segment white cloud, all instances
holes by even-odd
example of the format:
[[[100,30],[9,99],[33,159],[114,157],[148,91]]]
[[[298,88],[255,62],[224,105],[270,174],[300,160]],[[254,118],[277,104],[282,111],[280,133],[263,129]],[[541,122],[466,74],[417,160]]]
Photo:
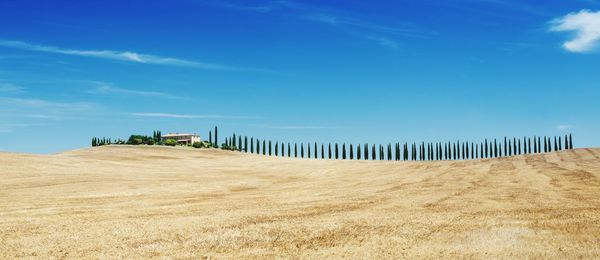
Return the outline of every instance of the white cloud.
[[[0,93],[8,93],[17,94],[22,93],[24,92],[24,88],[20,86],[8,83],[0,83]]]
[[[573,127],[572,125],[557,125],[556,128],[557,129],[560,131],[568,131],[574,128]]]
[[[0,97],[0,119],[5,118],[26,118],[43,120],[46,119],[64,119],[71,118],[83,115],[89,115],[90,113],[98,111],[99,107],[96,104],[83,102],[58,102],[40,99],[30,98],[14,98]]]
[[[101,84],[101,85],[87,92],[93,94],[117,94],[130,95],[148,97],[164,98],[173,99],[186,99],[188,98],[181,97],[160,92],[134,90],[115,87],[105,84]]]
[[[157,56],[155,55],[143,54],[127,51],[124,52],[108,50],[83,50],[67,49],[51,46],[38,45],[20,41],[14,41],[0,40],[0,46],[4,47],[34,51],[59,54],[77,56],[100,58],[104,59],[124,61],[137,63],[150,64],[167,65],[172,66],[189,67],[214,70],[246,70],[248,69],[232,67],[224,65],[186,60],[184,59]]]
[[[560,32],[575,32],[574,38],[564,43],[563,46],[568,51],[581,53],[593,51],[600,41],[600,11],[596,12],[593,12],[589,10],[582,10],[577,13],[571,13],[563,17],[553,20],[550,30]]]
[[[303,125],[254,125],[255,127],[273,129],[292,130],[300,130],[319,129],[333,129],[337,127],[325,126]]]
[[[161,113],[132,113],[131,115],[139,117],[149,117],[164,118],[187,119],[255,119],[258,117],[239,116],[217,115],[197,115],[183,114]]]

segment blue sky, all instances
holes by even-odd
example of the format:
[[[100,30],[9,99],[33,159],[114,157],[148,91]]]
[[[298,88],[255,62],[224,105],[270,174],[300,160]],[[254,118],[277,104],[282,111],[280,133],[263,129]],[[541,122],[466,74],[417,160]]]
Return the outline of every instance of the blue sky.
[[[412,141],[480,140],[494,137],[534,135],[558,135],[573,132],[576,147],[600,147],[600,1],[528,1],[514,0],[394,1],[223,1],[197,0],[167,1],[20,1],[0,1],[0,150],[39,153],[50,153],[88,146],[93,135],[124,139],[133,133],[151,135],[152,131],[200,133],[205,138],[211,127],[218,125],[222,136],[233,133],[282,141],[313,142],[380,143]]]

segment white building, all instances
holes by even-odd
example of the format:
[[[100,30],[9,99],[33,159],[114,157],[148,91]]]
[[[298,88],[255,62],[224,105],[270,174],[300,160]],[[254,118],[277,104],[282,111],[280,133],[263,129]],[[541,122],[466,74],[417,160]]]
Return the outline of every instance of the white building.
[[[201,140],[200,136],[196,134],[184,133],[168,133],[170,134],[162,135],[161,140],[163,142],[170,139],[175,140],[180,144],[190,145],[196,142],[201,142]]]

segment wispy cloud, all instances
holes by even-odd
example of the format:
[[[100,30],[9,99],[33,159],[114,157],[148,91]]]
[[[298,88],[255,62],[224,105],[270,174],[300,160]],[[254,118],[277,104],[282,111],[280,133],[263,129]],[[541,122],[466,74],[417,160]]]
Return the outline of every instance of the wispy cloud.
[[[299,7],[296,3],[289,1],[282,0],[266,2],[264,3],[253,5],[234,2],[218,0],[198,0],[197,2],[215,7],[231,9],[244,11],[248,11],[264,13],[268,13],[273,11],[278,10],[289,8],[293,8],[294,9]]]
[[[214,70],[250,70],[252,69],[241,68],[212,63],[208,63],[175,58],[144,54],[128,51],[98,50],[84,50],[68,49],[52,46],[38,45],[21,41],[16,41],[0,40],[0,46],[10,48],[41,52],[67,55],[98,58],[104,59],[121,61],[145,64],[152,64],[173,66],[186,67]]]
[[[556,128],[557,130],[562,131],[568,131],[574,128],[573,127],[572,125],[557,125]]]
[[[31,98],[18,98],[0,97],[0,118],[19,118],[42,119],[65,119],[91,113],[99,109],[97,105],[93,103],[81,102],[59,102],[41,99]]]
[[[274,129],[289,130],[301,130],[320,129],[334,129],[337,127],[328,126],[324,126],[304,125],[253,125],[251,126],[262,128]]]
[[[0,83],[0,93],[6,93],[15,94],[19,94],[24,92],[24,88],[20,86],[9,83]]]
[[[98,95],[109,95],[113,94],[122,95],[128,95],[146,97],[162,98],[171,99],[179,99],[183,100],[189,98],[182,97],[160,92],[150,91],[146,91],[114,87],[107,84],[102,83],[98,83],[100,85],[93,89],[88,91],[88,93]]]
[[[150,112],[152,113],[132,113],[129,115],[140,117],[149,117],[162,118],[185,119],[257,119],[260,117],[242,116],[219,115],[205,115],[183,114],[161,113]]]
[[[600,41],[600,11],[594,12],[587,10],[582,10],[578,12],[570,13],[563,17],[555,19],[551,22],[551,31],[564,32],[574,32],[575,36],[570,40],[565,42],[563,46],[567,51],[581,53],[589,52],[595,49]]]
[[[40,124],[20,123],[0,123],[0,133],[11,133],[13,132],[19,128],[31,127],[38,126],[42,126],[46,124]]]
[[[269,1],[263,4],[251,6],[229,1],[200,1],[201,3],[208,4],[214,7],[266,13],[273,13],[276,11],[286,10],[291,11],[284,14],[285,17],[292,19],[299,19],[318,23],[337,28],[341,31],[370,41],[384,47],[395,49],[399,47],[396,37],[430,37],[436,33],[427,31],[405,22],[398,25],[388,25],[377,23],[343,14],[338,10],[331,9],[309,4],[289,1]]]

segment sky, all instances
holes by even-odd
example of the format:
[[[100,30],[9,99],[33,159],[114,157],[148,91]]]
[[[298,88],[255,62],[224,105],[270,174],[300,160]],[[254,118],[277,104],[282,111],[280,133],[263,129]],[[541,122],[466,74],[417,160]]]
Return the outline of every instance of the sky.
[[[130,134],[152,135],[153,130],[196,133],[206,138],[210,129],[218,125],[220,137],[234,133],[275,141],[296,142],[379,143],[462,140],[477,142],[493,138],[573,134],[574,147],[600,147],[600,0],[546,1],[502,0],[288,1],[176,0],[62,1],[0,1],[0,151],[35,153],[53,153],[90,146],[92,136],[127,139]]]

